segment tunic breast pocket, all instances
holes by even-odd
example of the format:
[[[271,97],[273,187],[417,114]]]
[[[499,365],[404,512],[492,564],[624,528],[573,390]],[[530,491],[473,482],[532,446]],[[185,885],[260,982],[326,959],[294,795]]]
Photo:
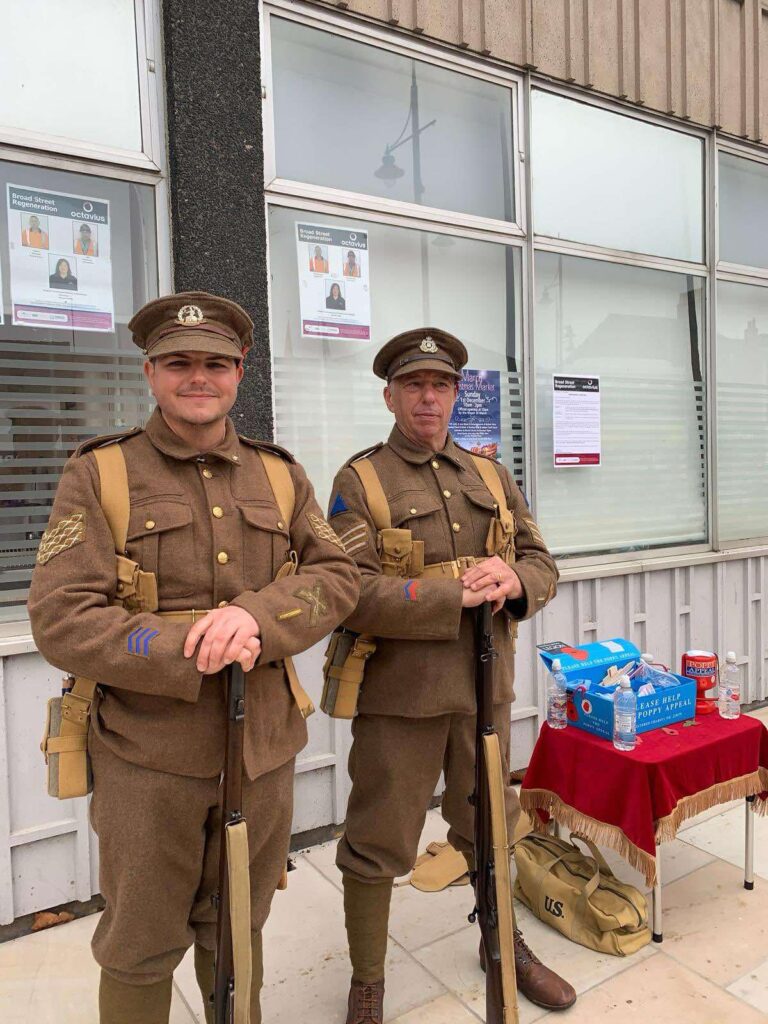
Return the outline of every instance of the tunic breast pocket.
[[[239,510],[242,517],[242,529],[244,584],[246,589],[257,590],[271,582],[279,569],[288,560],[290,549],[290,537],[287,524],[283,522],[279,511],[276,506],[269,504],[241,506]]]
[[[159,598],[164,599],[189,597],[195,592],[196,578],[198,570],[195,555],[196,550],[192,512],[191,508],[180,499],[174,500],[164,498],[147,500],[131,508],[127,541],[128,556],[138,562],[141,570],[157,574]]]

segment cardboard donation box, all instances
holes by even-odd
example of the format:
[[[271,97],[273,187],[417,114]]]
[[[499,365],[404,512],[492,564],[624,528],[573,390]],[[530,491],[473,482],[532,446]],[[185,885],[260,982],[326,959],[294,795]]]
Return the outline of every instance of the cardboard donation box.
[[[568,695],[567,714],[568,724],[611,740],[613,733],[613,701],[614,685],[600,686],[612,667],[631,670],[640,662],[640,650],[633,644],[621,637],[580,646],[573,646],[560,642],[539,645],[539,654],[547,670],[551,672],[552,662],[558,658],[567,681]],[[678,682],[655,687],[655,692],[637,696],[637,734],[695,717],[696,682],[669,672],[667,676]],[[636,692],[640,683],[632,678],[632,685]]]

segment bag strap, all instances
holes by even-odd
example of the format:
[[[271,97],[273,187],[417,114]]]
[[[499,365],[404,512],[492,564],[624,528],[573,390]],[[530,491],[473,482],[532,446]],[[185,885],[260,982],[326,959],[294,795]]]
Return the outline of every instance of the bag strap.
[[[483,480],[486,486],[491,493],[501,512],[507,508],[507,500],[502,486],[500,477],[493,463],[489,460],[480,456],[470,453],[471,457]]]
[[[290,529],[295,507],[295,487],[289,470],[285,460],[276,454],[259,448],[258,453],[261,459],[282,518],[286,525],[286,529]]]
[[[581,833],[576,832],[572,832],[570,837],[572,845],[580,854],[581,852],[572,840],[579,840],[588,848],[598,868],[599,872],[611,878],[615,878],[614,874],[604,857],[594,842]]]
[[[391,529],[392,524],[390,508],[378,475],[371,461],[367,458],[363,458],[352,463],[352,467],[359,477],[364,489],[368,507],[377,530]]]
[[[101,498],[100,503],[112,535],[116,552],[123,554],[126,546],[130,510],[128,480],[124,455],[120,444],[116,443],[103,447],[94,449],[93,453],[96,460],[100,479]]]

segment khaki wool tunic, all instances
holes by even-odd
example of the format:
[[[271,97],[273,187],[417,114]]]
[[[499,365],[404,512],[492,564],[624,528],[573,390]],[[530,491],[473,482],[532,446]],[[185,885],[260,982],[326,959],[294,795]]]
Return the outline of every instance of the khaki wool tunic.
[[[233,603],[249,611],[259,624],[262,650],[255,668],[246,676],[245,769],[252,780],[290,761],[306,742],[306,726],[289,690],[282,659],[305,650],[325,637],[354,607],[359,585],[357,570],[326,523],[303,469],[282,449],[241,439],[228,418],[224,440],[216,449],[201,455],[170,429],[157,409],[144,429],[121,439],[131,493],[127,553],[144,571],[157,573],[160,611],[210,609]],[[151,613],[131,614],[113,603],[117,588],[113,539],[99,503],[100,488],[97,464],[85,445],[68,461],[61,479],[31,584],[29,611],[35,640],[44,658],[61,670],[100,681],[98,702],[91,722],[100,739],[117,756],[142,767],[201,779],[217,776],[224,766],[226,716],[222,675],[202,676],[182,648],[191,623],[169,621]],[[293,523],[283,523],[257,448],[279,452],[286,460],[296,490]],[[298,556],[298,574],[275,582],[273,577],[294,549]]]
[[[377,531],[367,505],[364,488],[352,465],[357,455],[336,476],[331,501],[330,523],[361,571],[362,583],[359,605],[345,623],[350,629],[377,637],[377,650],[368,662],[359,702],[360,714],[425,718],[452,713],[475,714],[475,646],[473,613],[461,607],[463,585],[459,579],[408,579],[383,575],[377,548]],[[485,557],[488,531],[495,514],[494,501],[469,453],[455,444],[449,434],[445,447],[437,454],[415,445],[395,425],[386,444],[368,453],[389,503],[393,528],[410,529],[414,541],[423,540],[425,565],[467,556]],[[515,525],[515,569],[524,590],[523,598],[507,602],[502,613],[494,617],[496,650],[494,702],[500,704],[513,701],[514,653],[517,622],[535,615],[555,596],[558,571],[520,490],[505,467],[495,462]]]

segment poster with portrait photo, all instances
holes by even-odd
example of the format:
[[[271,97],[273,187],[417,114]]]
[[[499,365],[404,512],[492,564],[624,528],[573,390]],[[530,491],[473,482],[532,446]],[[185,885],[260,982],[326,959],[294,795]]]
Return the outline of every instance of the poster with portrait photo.
[[[47,189],[9,184],[7,188],[7,205],[12,307],[12,324],[53,329],[111,332],[114,328],[114,308],[110,246],[110,206],[107,200],[54,192]]]
[[[368,233],[359,229],[297,222],[296,230],[300,301],[301,333],[302,338],[325,337],[343,339],[370,340],[371,332]]]

